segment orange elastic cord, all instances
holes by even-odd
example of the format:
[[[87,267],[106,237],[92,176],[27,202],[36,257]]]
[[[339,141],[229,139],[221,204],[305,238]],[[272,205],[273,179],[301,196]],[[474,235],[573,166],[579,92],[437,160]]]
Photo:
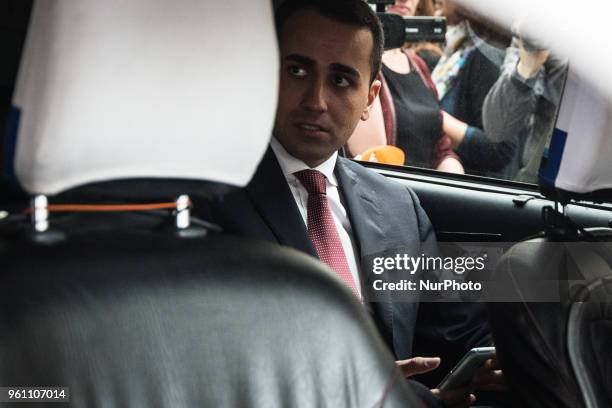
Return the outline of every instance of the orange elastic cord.
[[[124,212],[143,211],[162,210],[166,209],[169,210],[176,209],[176,202],[171,202],[167,203],[135,204],[114,204],[110,205],[102,204],[54,204],[48,205],[47,210],[50,212]],[[26,208],[23,213],[30,214],[33,212],[33,208]],[[190,200],[189,207],[193,206],[192,205]]]

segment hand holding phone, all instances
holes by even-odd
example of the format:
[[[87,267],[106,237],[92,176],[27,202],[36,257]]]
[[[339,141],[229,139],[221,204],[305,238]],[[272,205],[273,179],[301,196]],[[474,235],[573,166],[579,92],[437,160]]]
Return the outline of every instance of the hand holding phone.
[[[443,391],[461,387],[472,380],[478,370],[486,361],[495,355],[495,347],[482,347],[472,349],[464,355],[464,356],[450,372],[445,377],[438,386],[437,388]]]

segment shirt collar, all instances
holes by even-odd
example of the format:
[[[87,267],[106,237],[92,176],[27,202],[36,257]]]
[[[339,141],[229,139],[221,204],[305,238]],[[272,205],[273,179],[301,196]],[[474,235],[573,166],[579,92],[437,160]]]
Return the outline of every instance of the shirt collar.
[[[286,150],[276,138],[272,136],[270,143],[270,145],[278,161],[282,171],[286,179],[294,178],[293,173],[310,168],[307,164],[291,155]],[[331,157],[321,164],[311,169],[316,170],[322,173],[330,184],[337,187],[337,181],[334,172],[337,159],[337,152],[334,152]]]

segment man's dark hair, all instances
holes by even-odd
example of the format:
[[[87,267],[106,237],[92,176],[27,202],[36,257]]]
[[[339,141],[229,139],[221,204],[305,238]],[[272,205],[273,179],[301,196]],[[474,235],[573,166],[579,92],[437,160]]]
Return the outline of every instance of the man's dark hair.
[[[313,9],[325,17],[360,28],[366,28],[371,32],[373,40],[373,48],[370,59],[371,73],[370,84],[374,81],[381,67],[381,61],[384,44],[383,28],[376,14],[365,1],[361,0],[286,0],[277,9],[275,15],[275,20],[277,35],[279,39],[285,22],[291,15],[297,11],[307,9]]]

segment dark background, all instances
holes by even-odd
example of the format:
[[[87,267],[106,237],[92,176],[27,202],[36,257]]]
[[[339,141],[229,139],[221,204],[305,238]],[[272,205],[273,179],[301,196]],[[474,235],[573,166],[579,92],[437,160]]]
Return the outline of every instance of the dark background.
[[[29,18],[32,6],[33,0],[0,0],[0,128],[0,161],[4,160],[5,150],[7,116],[11,105],[11,100],[18,71],[20,59],[26,35]],[[18,187],[4,175],[0,174],[0,204],[8,204],[25,202],[25,197]]]

